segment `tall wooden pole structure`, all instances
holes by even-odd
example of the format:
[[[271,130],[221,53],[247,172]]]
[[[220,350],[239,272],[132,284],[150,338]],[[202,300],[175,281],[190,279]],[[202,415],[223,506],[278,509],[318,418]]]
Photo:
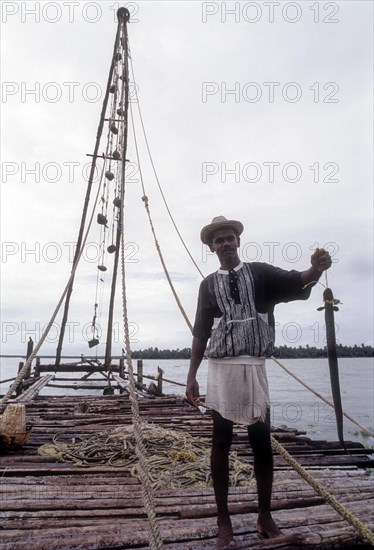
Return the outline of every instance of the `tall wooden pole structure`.
[[[121,37],[123,56],[124,54],[122,77],[122,95],[120,103],[123,107],[122,138],[122,142],[120,178],[120,189],[124,191],[119,193],[123,198],[125,187],[125,174],[128,134],[128,117],[129,95],[128,54],[128,45],[127,22],[130,16],[129,11],[124,8],[120,8],[117,13],[120,25],[121,19],[123,24],[123,32]],[[122,219],[124,206],[122,200],[119,208],[117,220],[116,242],[116,246],[113,270],[111,288],[108,318],[106,347],[105,356],[105,366],[109,367],[111,362],[113,327],[113,321],[114,305],[117,277],[122,235],[120,220]]]
[[[127,144],[127,116],[128,94],[128,63],[127,23],[130,17],[129,11],[125,8],[120,8],[117,13],[118,21],[117,29],[112,59],[98,128],[97,133],[94,151],[92,157],[92,161],[81,221],[73,263],[72,271],[73,272],[80,255],[92,187],[95,174],[97,159],[102,157],[98,155],[102,135],[105,121],[109,98],[113,85],[113,76],[120,49],[124,52],[125,56],[124,69],[125,75],[121,75],[126,83],[123,88],[127,91],[124,93],[126,102],[125,106],[124,127],[125,134],[122,161],[123,165],[122,172],[124,172],[125,155]],[[65,301],[60,333],[56,353],[55,367],[59,366],[61,359],[61,353],[68,316],[70,300],[73,289],[74,277],[70,283]],[[114,264],[115,264],[113,273],[109,317],[110,321],[108,324],[108,338],[105,356],[109,358],[111,353],[112,325],[115,289],[116,273],[118,266],[118,255],[120,247],[118,245]],[[117,241],[120,242],[121,236],[117,232]]]

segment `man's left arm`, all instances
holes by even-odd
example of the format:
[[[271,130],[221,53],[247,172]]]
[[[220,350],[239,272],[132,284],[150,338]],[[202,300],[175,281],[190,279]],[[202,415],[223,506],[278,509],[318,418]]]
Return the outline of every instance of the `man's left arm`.
[[[303,286],[304,286],[310,283],[318,281],[321,276],[323,272],[331,267],[332,261],[329,252],[323,249],[317,248],[311,257],[311,266],[306,270],[301,272],[301,281]]]

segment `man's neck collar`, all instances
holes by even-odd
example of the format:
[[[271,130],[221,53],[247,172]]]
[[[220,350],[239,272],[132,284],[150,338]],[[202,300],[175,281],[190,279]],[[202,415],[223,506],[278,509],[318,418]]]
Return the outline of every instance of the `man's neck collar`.
[[[240,263],[232,269],[235,271],[239,271],[243,266],[243,262],[241,260]],[[230,270],[225,270],[221,268],[219,270],[218,268],[218,273],[223,274],[228,274]]]

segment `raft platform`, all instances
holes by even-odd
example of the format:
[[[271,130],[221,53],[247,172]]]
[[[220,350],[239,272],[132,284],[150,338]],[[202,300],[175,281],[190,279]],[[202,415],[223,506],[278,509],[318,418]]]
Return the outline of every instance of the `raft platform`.
[[[1,523],[0,548],[4,550],[129,549],[148,549],[148,520],[142,502],[140,481],[131,475],[129,467],[82,467],[37,454],[37,449],[58,434],[60,440],[69,441],[77,437],[114,429],[120,425],[132,423],[131,403],[127,392],[121,395],[45,397],[36,395],[26,403],[27,422],[33,425],[30,440],[20,451],[3,454],[0,458]],[[319,549],[354,548],[371,548],[349,524],[308,485],[278,454],[274,453],[273,515],[286,538],[267,540],[256,532],[257,498],[255,485],[230,489],[229,504],[235,536],[240,548],[262,549],[289,548]],[[370,450],[358,443],[347,442],[350,454],[346,454],[335,442],[313,441],[303,433],[283,427],[274,427],[272,432],[275,438],[336,498],[372,530],[374,525],[373,457]],[[165,548],[169,550],[202,550],[215,548],[217,533],[213,488],[191,488],[157,490],[155,494],[156,514]],[[139,398],[140,413],[143,420],[200,437],[211,437],[211,418],[208,413],[203,415],[178,396]],[[252,463],[253,458],[244,428],[236,427],[232,450],[236,451],[241,459]],[[301,537],[297,545],[286,537],[297,534]]]

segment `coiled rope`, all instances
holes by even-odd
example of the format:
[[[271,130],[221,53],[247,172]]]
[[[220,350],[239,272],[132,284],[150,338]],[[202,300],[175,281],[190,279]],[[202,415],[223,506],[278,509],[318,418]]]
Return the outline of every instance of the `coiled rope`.
[[[158,425],[142,422],[142,432],[152,489],[168,489],[188,487],[200,487],[204,488],[212,485],[210,462],[210,438],[194,436],[188,433],[165,428]],[[128,468],[132,476],[138,478],[140,473],[135,451],[134,424],[120,426],[109,432],[101,432],[93,434],[78,441],[74,438],[71,443],[59,441],[58,434],[54,436],[52,443],[47,443],[38,448],[38,455],[53,457],[60,462],[73,463],[79,467],[108,466],[122,468]],[[253,470],[252,465],[239,459],[236,452],[231,451],[229,455],[230,467],[230,476],[229,483],[231,487],[242,487],[254,485]]]

